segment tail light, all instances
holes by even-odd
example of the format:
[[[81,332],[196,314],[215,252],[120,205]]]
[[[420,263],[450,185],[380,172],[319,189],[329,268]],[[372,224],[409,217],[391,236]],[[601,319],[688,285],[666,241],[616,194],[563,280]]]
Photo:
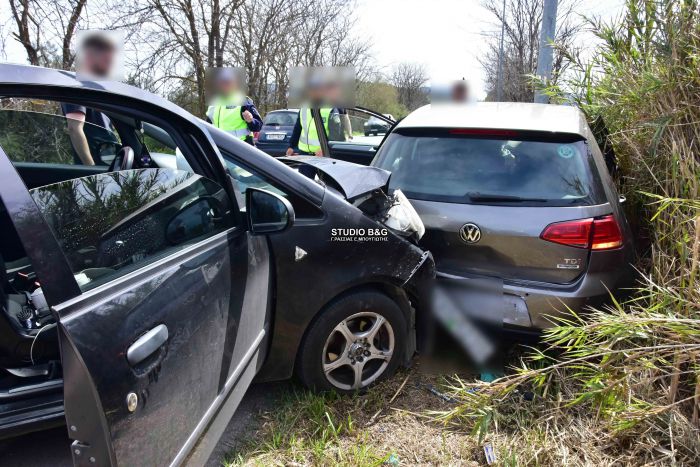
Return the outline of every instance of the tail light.
[[[253,138],[255,142],[257,142],[259,137],[259,133],[261,132],[253,132]]]
[[[623,245],[623,240],[621,231],[617,222],[611,214],[594,220],[593,227],[593,231],[591,248],[594,250],[604,250],[617,248]]]
[[[617,248],[623,245],[623,240],[620,228],[612,214],[598,218],[590,218],[554,223],[547,226],[542,233],[540,237],[544,240],[573,247],[590,249],[595,250],[605,250]]]

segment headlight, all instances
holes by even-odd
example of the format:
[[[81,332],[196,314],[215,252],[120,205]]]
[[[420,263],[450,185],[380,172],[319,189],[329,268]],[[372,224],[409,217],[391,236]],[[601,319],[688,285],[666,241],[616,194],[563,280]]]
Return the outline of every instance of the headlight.
[[[418,240],[425,234],[425,228],[423,223],[419,216],[409,201],[399,188],[393,192],[394,204],[387,212],[387,217],[384,223],[387,227],[399,232],[403,232],[408,235],[415,234]]]

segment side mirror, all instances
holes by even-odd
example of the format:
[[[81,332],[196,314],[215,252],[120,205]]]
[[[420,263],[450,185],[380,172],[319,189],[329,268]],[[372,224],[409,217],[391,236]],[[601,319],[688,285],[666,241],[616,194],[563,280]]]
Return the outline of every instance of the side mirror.
[[[285,231],[293,225],[295,217],[294,209],[288,200],[274,193],[257,188],[248,187],[246,191],[246,213],[250,229],[253,234],[267,234]]]

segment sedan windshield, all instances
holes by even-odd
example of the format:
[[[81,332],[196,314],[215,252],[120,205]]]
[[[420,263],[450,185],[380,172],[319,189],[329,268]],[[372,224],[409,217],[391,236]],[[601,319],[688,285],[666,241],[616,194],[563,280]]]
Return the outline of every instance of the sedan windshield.
[[[411,198],[437,201],[459,203],[538,205],[569,205],[596,204],[597,183],[586,143],[579,139],[551,141],[547,140],[490,138],[445,134],[423,134],[415,135],[391,134],[376,157],[374,165],[392,172],[390,189],[399,188]]]

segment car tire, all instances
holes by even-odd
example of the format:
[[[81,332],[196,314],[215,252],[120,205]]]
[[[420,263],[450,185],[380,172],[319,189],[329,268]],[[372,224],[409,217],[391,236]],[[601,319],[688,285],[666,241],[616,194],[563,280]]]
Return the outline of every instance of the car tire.
[[[370,133],[366,131],[364,133],[365,136],[370,136]]]
[[[377,291],[363,291],[347,295],[334,302],[322,312],[309,328],[300,347],[297,368],[298,377],[309,388],[321,391],[333,390],[346,394],[363,391],[368,387],[392,375],[404,357],[407,335],[407,320],[399,306],[387,296]]]

